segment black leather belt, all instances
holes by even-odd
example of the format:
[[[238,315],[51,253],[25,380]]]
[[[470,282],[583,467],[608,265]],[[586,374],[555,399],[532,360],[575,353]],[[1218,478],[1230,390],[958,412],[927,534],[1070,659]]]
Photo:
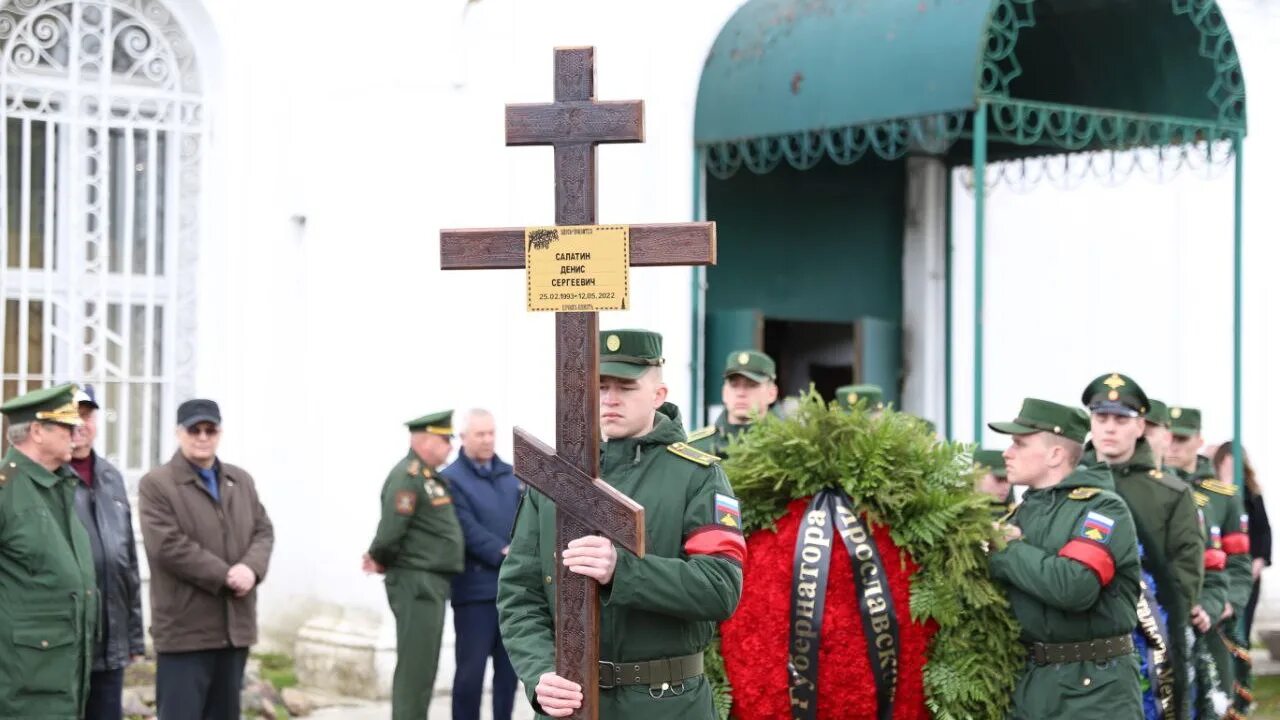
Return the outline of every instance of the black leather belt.
[[[1128,654],[1134,652],[1134,646],[1131,634],[1101,639],[1069,643],[1027,643],[1030,660],[1037,665],[1051,665],[1072,662],[1090,661],[1099,662]]]
[[[599,687],[605,689],[630,685],[646,685],[653,689],[663,688],[664,684],[671,686],[701,676],[704,672],[702,652],[681,657],[644,661],[620,663],[605,661],[599,661]]]

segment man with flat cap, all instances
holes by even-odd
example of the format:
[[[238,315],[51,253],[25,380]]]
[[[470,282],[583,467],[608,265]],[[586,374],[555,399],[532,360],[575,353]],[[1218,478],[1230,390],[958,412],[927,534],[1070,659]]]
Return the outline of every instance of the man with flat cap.
[[[265,580],[274,543],[274,528],[257,494],[255,479],[244,469],[221,460],[217,453],[223,428],[219,405],[211,399],[191,399],[178,406],[175,434],[179,447],[169,462],[146,473],[139,484],[139,518],[150,571],[151,631],[157,656],[156,694],[159,718],[200,718],[204,720],[239,720],[243,673],[250,648],[257,640],[256,589]]]
[[[1197,642],[1212,656],[1217,669],[1217,686],[1203,684],[1206,673],[1201,674],[1201,706],[1205,712],[1223,717],[1238,717],[1237,710],[1229,707],[1224,711],[1212,704],[1215,697],[1233,703],[1237,690],[1234,663],[1231,650],[1235,636],[1236,609],[1245,607],[1251,592],[1252,579],[1247,526],[1248,518],[1237,485],[1219,480],[1210,460],[1197,453],[1204,443],[1201,434],[1201,412],[1195,408],[1176,406],[1170,408],[1172,441],[1167,462],[1191,488],[1193,498],[1204,519],[1204,560],[1205,576],[1201,605],[1212,627],[1198,626],[1201,636]]]
[[[600,583],[600,671],[599,717],[603,720],[714,720],[713,692],[703,673],[703,654],[719,623],[734,613],[740,596],[746,549],[738,506],[716,456],[690,447],[662,379],[662,338],[656,333],[640,330],[617,330],[600,333],[601,475],[606,482],[644,506],[645,558],[617,551],[610,540],[596,535],[573,539],[562,557],[556,557],[556,508],[547,498],[531,488],[519,513],[509,554],[500,571],[498,602],[503,639],[536,712],[543,716],[565,717],[582,705],[582,687],[555,674],[554,623],[557,564]]]
[[[396,621],[397,661],[393,676],[392,699],[392,720],[422,720],[427,714],[435,682],[447,603],[452,577],[464,569],[464,542],[447,479],[438,473],[452,449],[452,409],[426,415],[405,423],[409,431],[409,452],[389,472],[381,492],[381,517],[375,536],[362,562],[365,572],[384,573],[388,601]]]
[[[974,467],[980,474],[976,481],[975,489],[990,499],[992,518],[1003,519],[1014,509],[1015,501],[1013,489],[1008,479],[1006,465],[1002,451],[986,449],[978,449],[973,452]]]
[[[722,390],[722,401],[724,408],[714,424],[689,433],[687,442],[698,450],[725,457],[730,438],[745,430],[765,413],[777,399],[776,365],[773,359],[766,354],[755,350],[746,349],[730,353],[726,360]]]
[[[1046,718],[1142,718],[1143,714],[1138,662],[1132,641],[1141,572],[1135,527],[1127,506],[1117,494],[1110,473],[1101,467],[1078,467],[1089,423],[1077,409],[1028,397],[1014,421],[989,423],[992,430],[1013,436],[1012,444],[1004,453],[1009,481],[1028,488],[1008,525],[1001,525],[1005,539],[990,555],[991,577],[1006,586],[1029,653],[1026,668],[1015,684],[1012,719],[1039,720]]]
[[[1203,577],[1203,547],[1195,504],[1188,487],[1171,473],[1166,473],[1145,437],[1150,402],[1140,385],[1131,377],[1113,372],[1096,377],[1083,391],[1081,402],[1090,411],[1091,437],[1084,459],[1085,464],[1105,463],[1111,471],[1117,491],[1131,510],[1143,552],[1142,565],[1155,581],[1154,593],[1147,591],[1143,601],[1151,613],[1153,600],[1168,613],[1167,637],[1146,638],[1150,644],[1169,647],[1169,661],[1149,669],[1156,696],[1170,709],[1169,719],[1188,717],[1190,706],[1186,629],[1193,618],[1202,623],[1206,619],[1198,607]]]
[[[883,412],[886,406],[884,400],[884,394],[881,386],[870,384],[856,384],[838,387],[836,391],[836,401],[842,409],[848,410],[856,406],[860,403],[865,403],[866,409],[873,418]]]
[[[82,717],[89,687],[93,648],[99,614],[98,598],[90,539],[75,513],[75,491],[78,479],[69,466],[74,446],[73,432],[81,423],[73,385],[67,384],[33,391],[7,401],[0,409],[8,421],[7,438],[11,446],[0,462],[0,717],[75,720]]]

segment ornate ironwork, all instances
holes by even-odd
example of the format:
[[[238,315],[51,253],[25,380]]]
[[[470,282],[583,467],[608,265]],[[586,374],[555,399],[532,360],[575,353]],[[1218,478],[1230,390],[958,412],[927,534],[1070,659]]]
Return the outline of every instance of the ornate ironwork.
[[[707,148],[706,165],[708,172],[721,180],[730,177],[744,166],[757,175],[771,172],[784,160],[797,170],[809,170],[825,157],[841,165],[850,165],[861,159],[869,152],[884,160],[898,159],[910,152],[944,154],[962,134],[967,113],[956,112],[915,118],[896,119],[877,123],[710,144]]]
[[[984,44],[979,87],[981,94],[1008,97],[1012,81],[1022,74],[1022,68],[1017,59],[1015,51],[1020,30],[1035,26],[1034,0],[997,0],[990,13]]]
[[[60,159],[56,185],[56,234],[60,261],[42,269],[47,276],[41,288],[0,266],[0,293],[54,306],[44,332],[57,362],[46,365],[32,383],[72,379],[96,383],[108,392],[119,392],[107,417],[106,450],[132,478],[154,459],[154,450],[168,439],[155,419],[194,388],[194,335],[201,156],[205,125],[200,75],[194,48],[177,19],[161,0],[0,0],[0,127],[51,126],[49,137],[58,139],[49,152]],[[55,207],[54,196],[41,200]]]

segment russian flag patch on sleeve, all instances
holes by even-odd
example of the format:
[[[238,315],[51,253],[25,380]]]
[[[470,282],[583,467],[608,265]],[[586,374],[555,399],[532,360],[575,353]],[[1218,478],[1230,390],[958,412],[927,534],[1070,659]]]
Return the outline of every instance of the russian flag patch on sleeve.
[[[1079,534],[1080,536],[1101,544],[1109,544],[1115,520],[1094,511],[1088,511],[1084,519]]]
[[[740,507],[737,499],[727,495],[716,493],[714,503],[714,511],[717,524],[729,527],[740,529],[741,525]]]

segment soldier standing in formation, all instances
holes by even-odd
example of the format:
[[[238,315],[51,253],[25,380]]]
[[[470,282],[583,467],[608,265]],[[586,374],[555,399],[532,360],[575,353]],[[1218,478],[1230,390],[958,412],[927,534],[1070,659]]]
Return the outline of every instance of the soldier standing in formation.
[[[1131,634],[1137,622],[1136,608],[1141,573],[1135,528],[1128,507],[1117,494],[1110,474],[1101,468],[1077,468],[1089,424],[1076,409],[1028,397],[1015,421],[989,424],[994,431],[1014,436],[1005,458],[1010,482],[1029,488],[1008,524],[1001,525],[1007,545],[992,552],[990,562],[991,577],[1008,586],[1011,604],[1029,651],[1028,663],[1015,688],[1012,717],[1021,720],[1041,720],[1045,718],[1141,718],[1143,714],[1138,664]]]
[[[74,397],[76,386],[67,384],[26,393],[0,406],[9,423],[7,434],[10,446],[0,465],[0,590],[0,717],[75,720],[82,718],[88,691],[99,612],[99,604],[90,538],[75,512],[75,488],[80,481],[67,464],[72,458],[74,429],[82,423]]]
[[[392,720],[421,720],[426,717],[435,680],[451,578],[463,569],[464,548],[462,533],[454,510],[447,481],[436,472],[451,452],[452,411],[441,411],[408,421],[410,452],[390,470],[381,494],[381,518],[373,541],[363,559],[363,570],[384,574],[389,604],[396,620],[397,662],[393,677]]]
[[[1173,436],[1168,461],[1179,477],[1191,486],[1194,500],[1204,519],[1204,555],[1205,579],[1200,604],[1208,619],[1196,628],[1201,633],[1197,643],[1213,657],[1217,677],[1204,673],[1198,678],[1201,717],[1243,717],[1232,707],[1237,691],[1232,651],[1235,646],[1235,612],[1247,604],[1252,582],[1247,523],[1242,497],[1236,486],[1216,479],[1211,460],[1197,454],[1203,443],[1201,432],[1201,413],[1197,408],[1170,407]]]
[[[558,563],[600,584],[600,717],[604,720],[714,720],[711,689],[703,674],[703,654],[718,624],[733,613],[740,597],[746,549],[738,507],[717,457],[689,446],[662,379],[661,335],[639,329],[600,333],[601,474],[604,480],[645,507],[646,557],[617,552],[610,540],[593,535],[571,541],[562,558],[556,558],[556,509],[543,495],[530,489],[519,513],[509,553],[501,568],[498,599],[502,636],[535,710],[543,716],[564,717],[582,705],[582,687],[554,674],[554,604]]]
[[[689,433],[687,443],[701,451],[724,457],[731,438],[745,430],[765,413],[777,399],[776,364],[769,355],[753,350],[741,350],[730,353],[726,359],[722,392],[722,401],[724,408],[714,424]]]
[[[1143,550],[1142,566],[1155,580],[1155,599],[1168,615],[1168,638],[1158,639],[1168,645],[1171,654],[1174,718],[1187,718],[1188,691],[1186,629],[1193,609],[1198,604],[1203,575],[1203,544],[1199,533],[1196,509],[1188,487],[1171,474],[1166,474],[1145,438],[1150,402],[1142,388],[1130,377],[1116,373],[1096,377],[1083,391],[1082,403],[1090,412],[1092,441],[1086,448],[1085,464],[1104,463],[1109,467],[1118,493],[1131,511]]]

